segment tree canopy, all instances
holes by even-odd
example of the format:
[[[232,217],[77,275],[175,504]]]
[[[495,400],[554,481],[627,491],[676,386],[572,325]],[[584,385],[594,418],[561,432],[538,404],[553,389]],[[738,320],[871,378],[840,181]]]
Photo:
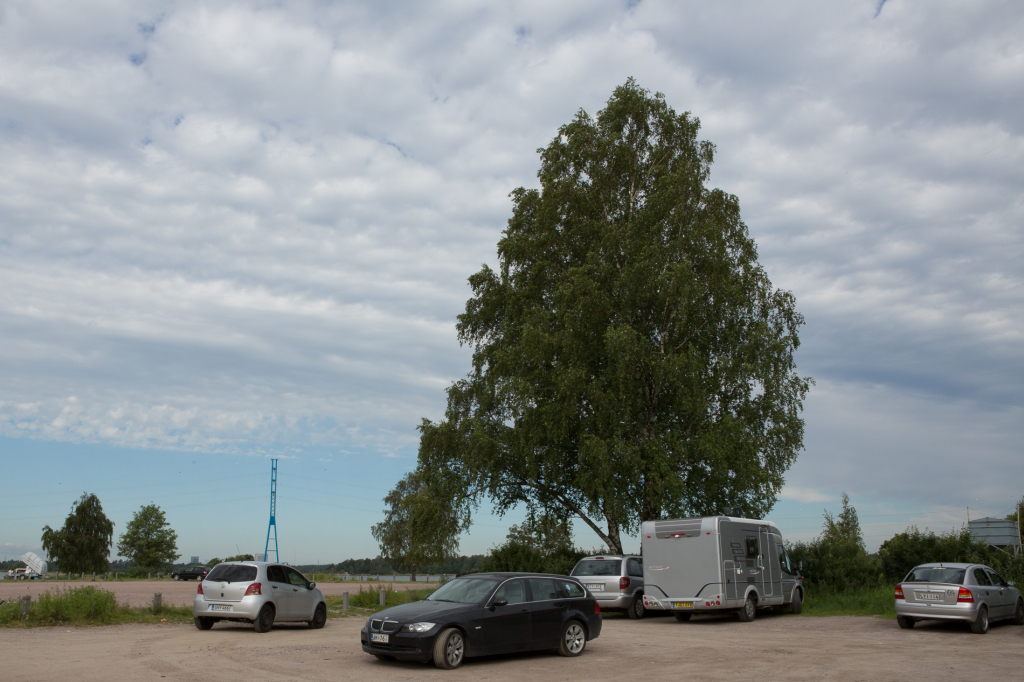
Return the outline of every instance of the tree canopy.
[[[478,504],[488,500],[500,514],[518,505],[586,523],[612,552],[622,552],[621,533],[636,533],[642,520],[717,512],[727,506],[755,518],[770,510],[803,441],[802,405],[810,380],[797,376],[794,359],[802,318],[790,293],[774,289],[758,260],[756,247],[740,217],[738,197],[706,186],[716,148],[698,139],[699,119],[670,109],[661,93],[652,95],[631,80],[617,88],[596,119],[581,110],[540,153],[539,189],[518,188],[511,193],[514,210],[498,246],[498,271],[486,266],[468,279],[473,293],[456,325],[460,342],[473,348],[472,372],[449,388],[445,418],[437,423],[423,420],[418,463],[419,500],[442,499],[453,508],[452,531],[465,531]]]
[[[71,513],[67,516],[64,526],[59,530],[54,530],[48,525],[43,528],[41,544],[44,550],[50,558],[56,561],[60,569],[71,573],[88,572],[104,572],[109,564],[109,553],[113,540],[113,532],[114,524],[105,516],[99,499],[93,494],[83,493],[82,497],[73,503]]]
[[[165,514],[156,504],[143,505],[127,524],[125,533],[121,535],[117,548],[118,554],[130,560],[134,566],[154,569],[171,565],[181,555],[177,553],[177,535],[167,522]]]

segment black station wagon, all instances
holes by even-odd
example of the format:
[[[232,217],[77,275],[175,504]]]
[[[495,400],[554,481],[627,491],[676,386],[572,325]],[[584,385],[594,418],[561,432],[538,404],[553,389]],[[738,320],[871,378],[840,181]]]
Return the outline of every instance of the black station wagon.
[[[465,576],[446,583],[424,600],[389,608],[371,616],[361,631],[362,650],[383,660],[433,661],[438,668],[449,669],[458,667],[466,657],[522,651],[551,649],[565,656],[578,656],[583,652],[586,642],[599,636],[603,622],[596,600],[576,579],[560,575],[509,573],[490,573]]]

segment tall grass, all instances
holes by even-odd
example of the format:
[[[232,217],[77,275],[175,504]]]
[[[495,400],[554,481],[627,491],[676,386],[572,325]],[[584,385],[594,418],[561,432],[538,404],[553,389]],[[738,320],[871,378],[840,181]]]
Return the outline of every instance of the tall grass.
[[[100,625],[139,622],[187,622],[192,620],[192,606],[163,606],[158,613],[151,607],[135,607],[118,603],[114,593],[92,586],[64,589],[59,588],[41,593],[38,599],[32,602],[28,614],[23,616],[21,601],[15,597],[0,604],[0,626],[71,625]]]
[[[891,586],[873,586],[840,591],[821,587],[810,589],[803,604],[803,615],[816,616],[855,615],[862,616],[871,615],[894,618],[894,592]]]

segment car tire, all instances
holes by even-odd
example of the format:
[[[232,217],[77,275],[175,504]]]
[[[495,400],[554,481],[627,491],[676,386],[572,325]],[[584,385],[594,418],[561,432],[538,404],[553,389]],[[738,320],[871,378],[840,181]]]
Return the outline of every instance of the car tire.
[[[900,628],[905,629],[912,629],[915,624],[914,618],[898,615],[896,619],[898,624]]]
[[[633,602],[627,610],[627,614],[630,619],[642,619],[645,614],[645,609],[643,599],[643,594],[637,593]]]
[[[986,634],[989,628],[989,619],[987,606],[983,604],[979,607],[978,616],[975,621],[971,623],[971,630],[976,634]]]
[[[679,622],[687,622],[691,619],[692,613],[676,612],[674,614],[675,619]]]
[[[790,612],[794,614],[802,614],[802,591],[799,589],[795,589],[794,591],[792,600],[790,606]]]
[[[312,620],[307,622],[308,626],[313,629],[319,629],[324,627],[327,617],[327,609],[325,604],[322,601],[316,608]]]
[[[748,595],[743,606],[739,609],[737,613],[740,621],[745,622],[752,622],[756,616],[756,601],[752,595]]]
[[[435,641],[433,649],[433,661],[436,667],[442,669],[455,669],[462,664],[465,654],[465,639],[461,631],[456,628],[446,628],[440,632]]]
[[[572,657],[579,656],[584,650],[586,646],[586,633],[581,623],[577,620],[569,620],[563,625],[559,639],[558,653],[563,656]]]
[[[1013,623],[1017,625],[1024,625],[1024,599],[1018,599],[1014,613]]]
[[[194,623],[196,628],[200,630],[205,631],[209,630],[213,627],[214,621],[212,618],[206,617],[194,617]]]
[[[265,633],[270,631],[273,626],[275,615],[274,608],[269,604],[265,604],[261,609],[257,617],[253,622],[255,631],[259,633]]]

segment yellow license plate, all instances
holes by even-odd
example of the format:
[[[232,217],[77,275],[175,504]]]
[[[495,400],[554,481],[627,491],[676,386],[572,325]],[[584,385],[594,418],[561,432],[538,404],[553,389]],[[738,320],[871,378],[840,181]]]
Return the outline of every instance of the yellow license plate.
[[[693,602],[673,602],[673,608],[693,608]]]

